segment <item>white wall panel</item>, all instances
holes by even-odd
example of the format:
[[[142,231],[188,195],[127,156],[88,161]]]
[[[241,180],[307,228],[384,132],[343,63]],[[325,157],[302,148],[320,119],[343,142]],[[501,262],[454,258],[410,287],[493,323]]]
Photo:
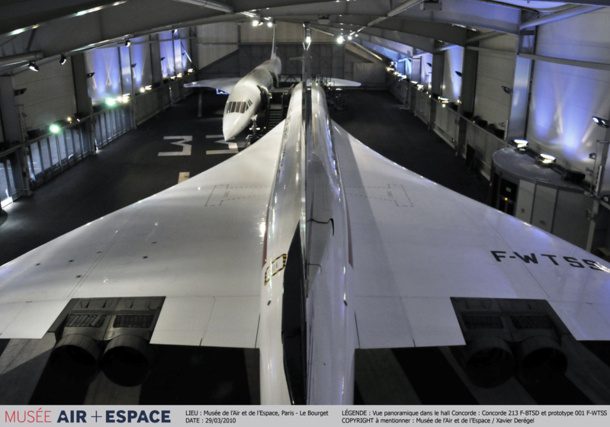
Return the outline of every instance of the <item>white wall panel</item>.
[[[567,65],[536,61],[534,67],[527,137],[536,149],[555,155],[559,164],[583,172],[593,167],[593,161],[589,159],[589,154],[597,149],[597,140],[605,140],[605,130],[593,124],[591,116],[610,117],[610,72]],[[567,59],[604,63],[610,63],[610,11],[606,8],[538,27],[536,54]],[[610,187],[610,174],[606,174],[603,187],[607,191]]]
[[[532,224],[550,233],[552,232],[555,207],[557,196],[557,189],[537,184],[534,199],[534,205],[532,217]]]
[[[581,193],[577,193],[565,191],[559,191],[557,198],[557,207],[553,227],[553,234],[566,240],[582,248],[586,247],[589,228],[590,223],[585,214],[587,209],[592,209],[593,202],[591,198],[585,196]]]
[[[85,52],[85,60],[87,73],[95,72],[94,76],[87,80],[89,94],[94,104],[102,103],[108,97],[115,97],[121,94],[121,73],[119,65],[119,51],[115,46],[110,48],[98,49]]]
[[[514,79],[515,63],[515,59],[503,56],[491,54],[486,52],[479,52],[478,61],[474,115],[481,117],[490,123],[498,124],[503,123],[509,118],[511,101],[511,96],[503,91],[502,86],[512,88]]]
[[[420,56],[421,60],[421,64],[419,77],[420,78],[416,80],[421,84],[425,84],[424,85],[427,89],[431,89],[432,72],[433,60],[433,56],[431,53],[427,53]]]
[[[237,51],[238,47],[239,24],[235,23],[218,23],[214,24],[204,25],[197,27],[198,54],[199,56],[199,67],[203,68],[233,52]],[[222,44],[213,44],[215,43],[224,43]]]
[[[132,73],[134,84],[134,90],[137,92],[140,88],[152,84],[151,55],[150,45],[148,36],[146,36],[131,40],[134,42],[129,48],[131,52],[131,64],[128,66],[135,65],[132,69]],[[135,44],[141,42],[144,44]]]
[[[520,180],[519,184],[517,202],[516,204],[515,217],[525,222],[529,223],[531,222],[534,198],[535,188],[536,187],[535,183],[523,180]]]
[[[254,27],[248,22],[241,25],[240,30],[240,38],[242,43],[271,43],[273,30],[265,25]],[[283,22],[278,22],[276,32],[276,41],[286,43],[303,43],[303,25]],[[328,35],[312,29],[311,34],[313,43],[318,42],[334,42],[334,38]]]
[[[40,72],[25,71],[14,76],[14,83],[16,89],[27,88],[26,92],[17,98],[17,103],[22,105],[21,113],[25,114],[25,120],[26,130],[39,129],[46,129],[53,122],[73,115],[76,111],[76,105],[71,60],[69,59],[62,67],[57,60],[39,66]]]
[[[162,75],[164,79],[176,75],[175,66],[175,62],[174,43],[172,39],[172,31],[167,31],[159,33],[159,40],[167,40],[159,42],[160,48],[160,56],[165,59],[161,59],[162,69]]]
[[[462,78],[455,73],[456,71],[461,72],[462,67],[464,47],[456,46],[449,49],[444,52],[444,59],[442,96],[447,98],[452,102],[457,101],[460,96],[461,88]]]
[[[479,43],[479,47],[484,48],[497,50],[511,52],[516,52],[517,36],[510,34],[506,34],[504,35],[495,37],[480,41]]]

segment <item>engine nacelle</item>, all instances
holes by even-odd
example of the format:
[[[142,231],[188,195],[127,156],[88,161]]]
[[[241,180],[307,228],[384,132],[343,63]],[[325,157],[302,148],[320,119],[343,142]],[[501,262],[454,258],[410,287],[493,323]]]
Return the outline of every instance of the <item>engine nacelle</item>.
[[[566,373],[568,361],[566,356],[561,349],[560,344],[553,338],[546,336],[535,336],[527,339],[520,343],[517,349],[517,366],[519,378],[524,382],[530,384],[536,384],[564,374]]]
[[[508,344],[503,340],[499,338],[491,336],[483,336],[472,341],[465,346],[457,347],[451,347],[454,355],[468,376],[472,383],[480,387],[488,388],[498,386],[509,380],[513,374],[516,362],[513,354]]]
[[[154,359],[154,353],[150,345],[146,340],[134,335],[123,334],[116,337],[109,342],[104,352],[100,365],[104,373],[109,379],[117,384],[124,386],[133,386],[141,384],[149,375]]]
[[[63,378],[76,382],[88,382],[94,379],[99,370],[98,363],[101,352],[98,343],[93,339],[87,336],[78,334],[71,334],[63,337],[57,343],[50,356],[49,363],[52,368]]]

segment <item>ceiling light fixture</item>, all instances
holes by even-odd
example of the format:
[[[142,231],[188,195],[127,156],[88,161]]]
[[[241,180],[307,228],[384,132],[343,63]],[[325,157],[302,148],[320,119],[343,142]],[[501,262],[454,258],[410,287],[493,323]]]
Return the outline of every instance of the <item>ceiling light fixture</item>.
[[[66,58],[65,54],[61,54],[60,59],[60,65],[64,65],[67,61],[67,56]]]
[[[28,68],[33,71],[38,72],[39,70],[39,68],[34,61],[33,61],[29,63]]]
[[[131,43],[130,39],[126,39],[125,42],[125,46],[128,47],[132,44]]]

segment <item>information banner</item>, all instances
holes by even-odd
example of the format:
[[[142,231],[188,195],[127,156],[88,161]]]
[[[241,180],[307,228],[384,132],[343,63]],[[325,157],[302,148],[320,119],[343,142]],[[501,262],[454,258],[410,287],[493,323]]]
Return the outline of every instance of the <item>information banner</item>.
[[[509,406],[415,406],[411,407],[399,406],[230,406],[43,406],[38,407],[24,406],[0,406],[0,426],[21,425],[54,425],[91,424],[100,426],[121,424],[128,425],[162,424],[179,426],[192,425],[221,425],[278,427],[359,425],[465,425],[476,426],[497,424],[549,427],[561,425],[572,426],[606,426],[610,425],[609,406],[525,406],[521,407]]]

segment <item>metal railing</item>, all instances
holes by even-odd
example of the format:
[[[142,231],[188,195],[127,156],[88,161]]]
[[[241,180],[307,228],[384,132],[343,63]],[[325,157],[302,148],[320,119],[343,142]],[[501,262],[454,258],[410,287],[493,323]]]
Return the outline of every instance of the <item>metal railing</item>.
[[[11,160],[19,149],[25,150],[29,171],[30,188],[35,188],[74,165],[74,164],[145,121],[163,111],[189,94],[191,90],[183,89],[184,80],[174,80],[134,97],[129,104],[122,104],[112,108],[103,109],[62,128],[58,133],[49,133],[10,147],[0,153],[0,206],[5,206],[23,194],[21,177],[17,176],[21,182],[15,182],[15,162]]]
[[[389,89],[403,104],[455,149],[460,156],[466,159],[467,151],[466,147],[470,147],[474,150],[480,172],[489,179],[491,173],[493,153],[507,146],[506,141],[480,126],[472,122],[472,120],[460,114],[448,106],[444,107],[442,103],[432,99],[429,94],[423,91],[417,90],[415,86],[405,81],[399,82],[391,82]],[[460,135],[460,126],[465,127],[465,139],[462,143],[465,147],[459,147]],[[434,123],[430,123],[431,106],[434,101],[435,105]]]

